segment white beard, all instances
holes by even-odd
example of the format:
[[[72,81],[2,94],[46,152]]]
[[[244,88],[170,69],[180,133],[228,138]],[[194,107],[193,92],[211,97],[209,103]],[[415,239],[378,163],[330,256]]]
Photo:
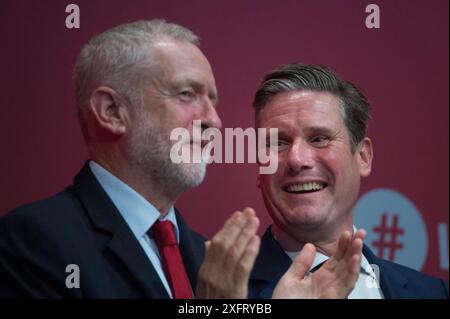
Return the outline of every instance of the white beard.
[[[203,180],[205,176],[207,163],[203,161],[200,163],[173,163],[170,158],[170,151],[173,144],[167,136],[159,129],[154,124],[144,123],[141,119],[132,133],[130,141],[130,155],[134,165],[138,165],[148,178],[150,178],[167,190],[180,193],[190,188],[198,186]]]

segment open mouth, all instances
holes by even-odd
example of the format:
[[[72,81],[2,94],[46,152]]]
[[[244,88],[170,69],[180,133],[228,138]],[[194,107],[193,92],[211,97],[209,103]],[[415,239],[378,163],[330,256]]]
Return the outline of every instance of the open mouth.
[[[284,187],[283,190],[289,193],[300,194],[307,193],[311,193],[320,191],[328,186],[326,183],[320,182],[309,182],[307,183],[302,183],[290,184]]]

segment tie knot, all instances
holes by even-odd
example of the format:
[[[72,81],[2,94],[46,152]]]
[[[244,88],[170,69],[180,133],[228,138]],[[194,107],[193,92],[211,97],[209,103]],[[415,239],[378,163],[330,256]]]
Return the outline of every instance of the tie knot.
[[[164,246],[178,245],[177,244],[177,242],[173,224],[169,221],[161,221],[157,220],[151,228],[152,234],[156,242],[159,247]]]

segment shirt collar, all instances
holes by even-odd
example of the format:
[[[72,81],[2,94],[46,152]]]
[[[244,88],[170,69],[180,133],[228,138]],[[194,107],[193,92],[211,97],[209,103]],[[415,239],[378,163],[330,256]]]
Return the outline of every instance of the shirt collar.
[[[177,239],[179,243],[179,232],[174,207],[170,207],[169,212],[162,218],[160,218],[160,213],[153,205],[133,189],[97,163],[91,160],[89,164],[90,169],[127,223],[136,238],[140,239],[145,235],[150,228],[158,219],[171,221],[174,226]]]

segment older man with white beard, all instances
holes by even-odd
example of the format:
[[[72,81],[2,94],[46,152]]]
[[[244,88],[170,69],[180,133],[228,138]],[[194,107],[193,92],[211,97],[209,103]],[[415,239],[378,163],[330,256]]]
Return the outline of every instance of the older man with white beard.
[[[184,128],[191,132],[193,120],[200,120],[204,128],[221,128],[221,121],[216,112],[217,92],[214,78],[209,62],[200,50],[197,36],[184,27],[161,20],[151,20],[121,25],[92,38],[82,49],[74,69],[78,114],[90,159],[75,178],[73,184],[53,197],[18,208],[6,216],[0,224],[0,297],[87,298],[193,298],[198,274],[204,252],[204,238],[189,229],[174,207],[175,200],[182,192],[201,183],[205,174],[205,163],[173,163],[169,156],[171,146],[170,133],[174,128]]]

